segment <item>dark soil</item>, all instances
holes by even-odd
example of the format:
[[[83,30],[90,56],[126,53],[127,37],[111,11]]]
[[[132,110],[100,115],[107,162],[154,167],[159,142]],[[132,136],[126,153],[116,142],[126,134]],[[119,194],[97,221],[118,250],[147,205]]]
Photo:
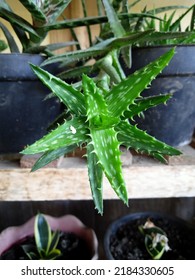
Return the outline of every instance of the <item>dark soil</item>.
[[[152,258],[146,250],[144,242],[144,235],[139,231],[138,227],[146,222],[145,216],[143,219],[133,220],[125,224],[123,224],[116,230],[115,234],[113,233],[110,238],[110,250],[112,255],[114,259],[123,260],[148,260]],[[159,219],[150,218],[150,220],[154,222],[156,226],[162,228],[166,233],[169,240],[168,244],[171,249],[163,254],[161,259],[172,260],[184,260],[182,259],[191,260],[195,260],[195,237],[193,231],[189,232],[182,226],[175,226],[173,222],[170,222],[164,219]]]
[[[62,255],[57,259],[59,260],[86,260],[91,258],[90,252],[86,246],[86,242],[82,239],[71,233],[60,233],[60,238],[59,243],[57,247],[61,251]],[[15,245],[12,247],[7,251],[0,256],[0,260],[27,260],[29,259],[22,248],[22,245],[29,244],[35,245],[35,242],[34,237],[28,237],[26,240],[20,243]]]

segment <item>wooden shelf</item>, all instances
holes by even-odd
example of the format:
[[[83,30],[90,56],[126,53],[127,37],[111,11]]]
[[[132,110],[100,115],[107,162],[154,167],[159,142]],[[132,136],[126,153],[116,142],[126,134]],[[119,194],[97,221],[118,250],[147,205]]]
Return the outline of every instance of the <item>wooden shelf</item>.
[[[0,174],[1,178],[0,185],[0,201],[39,200],[60,200],[58,199],[74,200],[91,199],[91,193],[88,181],[88,174],[85,159],[74,157],[63,158],[62,165],[58,168],[44,168],[35,172],[31,173],[29,168],[20,168],[18,161],[1,160],[0,165]],[[195,179],[195,150],[190,146],[182,147],[183,155],[171,158],[168,165],[161,164],[151,158],[135,155],[130,163],[131,159],[127,153],[123,156],[124,168],[123,166],[124,176],[126,181],[129,198],[149,198],[172,197],[195,197],[195,191],[194,185]],[[110,186],[106,178],[104,178],[104,199],[116,199],[116,195]]]

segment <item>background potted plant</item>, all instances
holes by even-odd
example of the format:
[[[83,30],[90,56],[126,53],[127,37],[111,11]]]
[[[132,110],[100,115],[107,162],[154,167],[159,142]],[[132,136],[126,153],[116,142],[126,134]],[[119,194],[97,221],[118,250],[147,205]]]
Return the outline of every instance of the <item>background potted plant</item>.
[[[104,245],[105,252],[108,259],[123,259],[130,260],[157,259],[176,260],[183,259],[187,260],[194,259],[194,253],[191,249],[195,243],[194,235],[195,231],[191,224],[180,218],[156,212],[141,212],[139,213],[133,213],[119,218],[109,225],[105,234]]]
[[[146,131],[158,139],[174,146],[183,146],[191,142],[194,130],[195,117],[194,104],[195,100],[194,87],[195,79],[194,81],[195,71],[194,65],[195,41],[195,28],[194,24],[195,8],[195,4],[190,7],[180,6],[170,6],[157,8],[150,10],[145,7],[141,12],[155,16],[154,18],[144,17],[138,19],[134,19],[133,23],[128,21],[121,21],[125,30],[137,31],[156,30],[160,37],[155,35],[153,40],[144,40],[132,45],[131,55],[131,69],[126,68],[126,74],[131,73],[147,64],[151,61],[164,53],[172,47],[177,45],[176,54],[167,68],[162,71],[162,72],[154,82],[151,87],[143,92],[143,96],[152,96],[160,93],[170,93],[174,96],[168,101],[166,105],[161,105],[150,109],[135,120],[138,124],[138,127]],[[161,36],[164,33],[170,33],[175,34],[173,37],[163,39]],[[175,33],[182,34],[182,32],[190,32],[186,37],[178,38]],[[185,10],[177,17],[176,13],[180,8]],[[186,27],[183,27],[182,23],[184,19],[188,19]],[[124,5],[120,1],[120,5],[116,7],[117,11]],[[133,2],[130,8],[141,1],[142,0]],[[174,12],[168,14],[172,10]]]
[[[4,260],[15,259],[32,259],[30,260],[42,259],[97,259],[97,252],[98,242],[94,231],[86,226],[76,217],[72,215],[65,215],[61,217],[53,217],[48,215],[38,214],[22,225],[8,228],[3,231],[0,235],[0,259]]]

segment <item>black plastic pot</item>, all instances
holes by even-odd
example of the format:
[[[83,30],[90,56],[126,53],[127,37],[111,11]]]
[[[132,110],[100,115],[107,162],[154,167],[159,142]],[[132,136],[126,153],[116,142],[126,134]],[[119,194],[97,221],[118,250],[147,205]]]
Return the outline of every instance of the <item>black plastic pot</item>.
[[[144,241],[144,237],[138,228],[141,225],[145,224],[146,220],[149,218],[155,225],[160,227],[166,232],[171,250],[163,254],[162,259],[178,259],[195,260],[195,251],[193,250],[195,247],[195,229],[192,225],[180,218],[167,215],[162,213],[150,212],[143,212],[139,213],[135,213],[124,216],[113,222],[108,228],[105,235],[104,242],[104,246],[105,252],[107,259],[129,259],[134,260],[147,259],[151,259],[151,258],[145,247]]]
[[[1,54],[0,57],[0,133],[0,153],[3,154],[20,152],[25,146],[34,142],[45,134],[50,123],[61,113],[62,109],[60,102],[54,98],[43,101],[49,92],[50,93],[49,89],[41,83],[30,68],[29,63],[30,62],[36,65],[40,65],[44,61],[44,57],[39,55],[21,54]],[[54,74],[57,74],[58,69],[55,65],[46,69]]]
[[[140,117],[135,119],[136,123],[138,123],[138,127],[146,131],[153,136],[166,143],[176,147],[185,145],[191,142],[195,126],[195,49],[195,45],[190,45],[186,46],[180,46],[176,47],[176,53],[175,55],[169,64],[157,78],[152,82],[151,87],[143,92],[142,96],[150,96],[170,93],[174,96],[167,102],[167,105],[160,105],[144,112],[145,118]],[[146,65],[160,56],[171,48],[167,46],[162,47],[155,47],[135,48],[132,52],[132,70],[127,69],[125,70],[127,75]]]

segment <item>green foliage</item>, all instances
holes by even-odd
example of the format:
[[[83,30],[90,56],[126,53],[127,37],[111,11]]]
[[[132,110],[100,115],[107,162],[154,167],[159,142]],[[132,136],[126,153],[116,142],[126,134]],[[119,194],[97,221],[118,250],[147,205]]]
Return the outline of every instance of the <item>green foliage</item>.
[[[22,45],[23,52],[39,52],[38,48],[46,36],[48,31],[45,29],[47,25],[53,23],[57,24],[56,20],[63,12],[71,1],[72,0],[58,0],[60,1],[50,0],[39,1],[33,0],[20,0],[21,4],[25,7],[26,11],[30,13],[32,21],[32,23],[27,21],[19,15],[14,12],[6,1],[7,0],[2,0],[0,3],[0,17],[10,23],[13,29]],[[9,30],[8,31],[2,22],[0,27],[1,27],[8,42],[9,46],[11,52],[19,52],[19,48],[16,43]]]
[[[195,4],[191,7],[181,16],[174,22],[172,24],[173,17],[171,17],[167,24],[166,12],[174,9],[187,8],[183,6],[173,6],[163,7],[153,10],[149,10],[145,7],[140,13],[136,14],[131,12],[131,8],[137,4],[140,0],[134,2],[129,5],[127,0],[122,1],[118,1],[102,0],[104,6],[105,12],[108,18],[108,23],[103,25],[102,26],[100,35],[101,41],[110,38],[118,38],[139,33],[143,35],[136,41],[129,43],[129,46],[124,46],[120,51],[126,65],[130,68],[132,63],[131,58],[132,57],[131,50],[132,46],[143,46],[165,44],[192,43],[194,42],[195,34],[194,30]],[[190,27],[185,30],[185,32],[181,32],[180,25],[181,27],[181,22],[185,15],[189,15],[187,14],[193,9],[192,17]],[[162,19],[157,15],[162,12],[165,12],[165,17],[166,18]],[[156,26],[156,22],[161,26],[160,31]],[[144,32],[149,32],[150,31],[146,37]],[[167,28],[167,25],[172,26]]]
[[[83,17],[75,19],[65,19],[64,12],[70,4],[72,0],[19,0],[29,14],[30,12],[31,18],[29,22],[14,12],[5,0],[1,0],[0,5],[0,17],[10,23],[22,46],[22,52],[31,53],[43,53],[50,57],[55,56],[55,50],[66,47],[74,44],[80,53],[71,52],[65,56],[59,56],[57,61],[63,62],[75,56],[76,62],[81,61],[86,61],[90,58],[98,55],[99,45],[94,49],[85,51],[81,51],[81,47],[74,29],[80,26],[85,26],[87,31],[89,44],[91,48],[103,41],[109,38],[118,38],[127,37],[137,34],[141,37],[141,32],[143,32],[142,39],[135,40],[129,44],[134,45],[147,45],[163,43],[187,43],[194,42],[194,18],[195,10],[194,6],[187,9],[177,20],[173,21],[173,14],[168,18],[165,13],[165,18],[161,19],[159,16],[160,13],[175,9],[186,8],[185,6],[175,6],[163,7],[151,10],[144,9],[138,13],[132,13],[131,8],[142,0],[133,1],[130,5],[127,0],[120,1],[100,0],[96,0],[98,11],[98,15],[91,17],[88,16],[86,2],[85,0],[80,0],[83,10]],[[55,44],[42,45],[43,41],[49,32],[53,30],[59,30],[61,29],[69,29],[72,35],[73,41],[69,42],[63,42]],[[0,26],[4,34],[11,52],[20,52],[19,47],[10,32],[2,22]],[[181,22],[184,17],[188,15],[192,10],[192,15],[190,23],[185,32],[181,32]],[[101,31],[95,43],[92,40],[91,25],[99,24]],[[131,55],[130,46],[120,49],[129,67],[131,65],[129,61]],[[144,31],[154,31],[146,37]],[[157,30],[157,34],[151,34]],[[51,60],[50,63],[56,62]],[[155,27],[159,24],[159,28]]]
[[[112,51],[105,57],[99,60],[100,74],[93,78],[91,78],[83,74],[82,82],[79,90],[35,65],[31,65],[34,72],[47,87],[65,104],[69,111],[69,117],[41,139],[26,148],[22,153],[27,154],[43,153],[42,157],[35,164],[33,170],[40,168],[59,156],[72,150],[77,146],[85,145],[87,149],[87,155],[89,179],[95,206],[99,213],[103,214],[103,196],[102,175],[105,174],[111,186],[119,198],[126,204],[128,204],[128,197],[122,171],[120,144],[125,145],[127,148],[132,147],[137,150],[151,155],[162,161],[165,161],[164,155],[180,155],[179,151],[157,140],[129,123],[129,115],[132,117],[137,114],[150,107],[166,101],[170,96],[162,96],[158,98],[141,99],[141,93],[163,69],[169,62],[174,54],[174,49],[171,50],[153,62],[126,78],[122,74],[116,51]],[[118,82],[115,81],[115,75],[108,75],[113,69],[118,75]]]
[[[190,32],[189,35],[184,38],[174,38],[161,39],[153,41],[143,43],[144,46],[149,45],[156,45],[187,44],[194,44],[195,42],[195,5],[190,6],[189,8],[180,6],[177,7],[173,6],[155,9],[147,12],[154,15],[156,15],[163,12],[163,20],[153,19],[149,18],[145,18],[142,20],[142,24],[140,28],[140,30],[144,31],[149,29],[153,29],[158,31],[162,33],[163,32],[183,32],[181,31],[185,28],[182,28],[182,20],[188,18],[189,22],[187,26],[184,31],[186,32]],[[181,8],[185,8],[185,12],[176,18],[175,14],[178,9],[180,9]],[[168,9],[176,9],[169,15],[166,11],[166,10],[170,10]]]
[[[99,17],[99,16],[91,18],[87,17],[86,10],[86,5],[84,0],[78,0],[82,1],[84,13],[86,17],[78,19],[64,19],[64,12],[70,4],[72,0],[19,0],[26,10],[31,16],[31,21],[28,21],[20,16],[21,15],[15,13],[6,1],[7,0],[1,0],[0,5],[0,17],[10,23],[13,30],[17,36],[22,46],[22,52],[31,53],[44,53],[49,56],[54,55],[54,53],[50,51],[55,45],[55,49],[64,48],[70,45],[78,44],[78,42],[74,29],[79,26],[86,26],[88,31],[89,39],[91,36],[89,26],[93,24],[99,23],[107,20],[106,16]],[[53,30],[59,30],[61,29],[69,29],[71,32],[75,41],[69,42],[65,42],[53,45],[41,46],[41,44],[49,32]],[[9,31],[3,23],[0,23],[0,27],[2,30],[6,38],[11,52],[20,52],[19,47]]]
[[[7,44],[2,40],[0,40],[0,52],[5,50],[7,48]]]
[[[34,260],[39,259],[46,260],[50,260],[58,258],[61,254],[60,250],[56,248],[59,242],[59,232],[52,232],[52,231],[45,217],[41,214],[37,214],[35,218],[34,229],[34,234],[35,242],[36,246],[30,245],[23,245],[22,247],[25,252],[29,258],[29,259]]]
[[[139,227],[140,232],[145,236],[145,246],[149,254],[151,255],[152,259],[157,260],[161,259],[162,255],[167,251],[171,249],[170,248],[168,244],[168,239],[166,233],[160,228],[156,226],[155,225],[154,223],[149,220],[147,220],[145,224]]]

